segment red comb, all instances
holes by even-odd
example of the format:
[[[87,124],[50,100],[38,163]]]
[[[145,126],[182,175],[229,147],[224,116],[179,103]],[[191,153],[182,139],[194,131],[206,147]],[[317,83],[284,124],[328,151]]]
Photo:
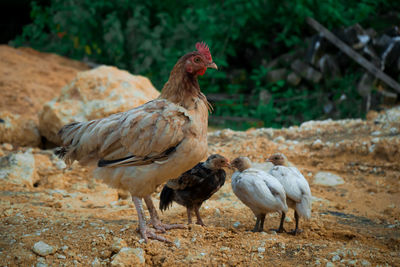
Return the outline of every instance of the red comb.
[[[196,48],[198,51],[199,52],[205,56],[210,62],[212,61],[211,52],[210,54],[209,47],[203,42],[201,42],[196,43]]]

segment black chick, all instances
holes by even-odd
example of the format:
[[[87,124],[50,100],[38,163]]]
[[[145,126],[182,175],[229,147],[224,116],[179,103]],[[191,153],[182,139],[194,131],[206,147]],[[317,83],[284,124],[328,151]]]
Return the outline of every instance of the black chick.
[[[188,224],[192,224],[191,216],[194,209],[197,219],[197,224],[204,226],[204,224],[199,214],[199,210],[203,202],[208,199],[224,185],[226,174],[222,167],[230,167],[229,161],[223,156],[217,154],[213,154],[204,162],[200,162],[196,166],[182,174],[180,177],[168,181],[161,192],[159,208],[163,211],[167,209],[172,203],[174,201],[187,208]]]

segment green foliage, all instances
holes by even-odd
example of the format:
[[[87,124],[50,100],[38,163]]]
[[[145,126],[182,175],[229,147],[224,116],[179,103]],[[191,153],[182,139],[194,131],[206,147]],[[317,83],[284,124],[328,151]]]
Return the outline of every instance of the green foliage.
[[[185,53],[194,50],[194,44],[201,39],[208,43],[219,71],[209,71],[206,78],[200,80],[204,93],[220,93],[239,94],[243,96],[239,101],[223,101],[216,106],[215,114],[258,118],[263,121],[265,126],[280,126],[300,123],[302,120],[323,118],[323,100],[327,92],[327,86],[311,86],[307,88],[294,88],[282,81],[269,85],[265,80],[266,69],[262,63],[296,47],[305,46],[304,37],[315,33],[306,25],[305,17],[312,16],[330,29],[359,23],[365,26],[382,21],[379,16],[393,10],[399,10],[400,6],[399,1],[381,0],[297,0],[250,0],[246,1],[234,0],[217,1],[203,0],[192,0],[176,2],[157,0],[140,1],[136,0],[51,0],[50,6],[42,6],[33,1],[31,15],[33,23],[25,27],[22,34],[11,43],[16,46],[29,46],[42,51],[53,52],[80,60],[85,59],[99,63],[109,64],[149,77],[157,88],[161,89],[177,59]],[[349,100],[360,101],[354,91],[355,77],[346,74],[341,80],[333,82],[331,90],[336,94],[346,93]],[[342,100],[337,106],[339,110],[337,117],[352,117],[361,115],[356,105],[345,105]],[[258,94],[264,90],[271,94],[270,101],[261,103],[258,98]],[[247,104],[243,95],[252,95],[252,104]],[[387,26],[394,22],[384,22],[379,27]]]

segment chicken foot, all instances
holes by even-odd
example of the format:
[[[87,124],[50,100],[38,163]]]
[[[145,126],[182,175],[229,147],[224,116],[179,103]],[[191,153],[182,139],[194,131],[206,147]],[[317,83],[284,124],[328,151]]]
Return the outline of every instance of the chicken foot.
[[[295,225],[295,229],[289,232],[288,233],[288,234],[297,235],[297,234],[302,232],[303,230],[298,228],[299,222],[299,215],[298,215],[297,211],[294,212],[296,227]]]
[[[195,212],[197,219],[196,225],[197,224],[202,226],[206,226],[205,225],[203,222],[199,212],[200,206],[196,206],[195,208]]]
[[[167,231],[165,230],[176,229],[185,229],[185,226],[181,224],[166,224],[162,223],[158,216],[157,210],[156,209],[151,198],[151,196],[146,196],[144,199],[147,207],[149,211],[151,219],[151,222],[154,228],[160,232],[164,233]]]
[[[286,215],[283,211],[282,214],[279,227],[278,229],[271,229],[271,230],[276,232],[278,233],[282,233],[286,232],[286,231],[283,226]]]
[[[142,202],[141,198],[131,196],[134,203],[135,207],[137,211],[139,222],[139,231],[142,237],[145,241],[147,244],[149,238],[152,239],[168,243],[170,243],[171,242],[164,237],[159,235],[158,235],[152,231],[148,228],[147,228],[142,206]]]
[[[265,216],[267,215],[263,214],[259,214],[261,215],[257,215],[256,218],[257,218],[255,226],[253,230],[250,231],[254,232],[262,232],[264,227]]]

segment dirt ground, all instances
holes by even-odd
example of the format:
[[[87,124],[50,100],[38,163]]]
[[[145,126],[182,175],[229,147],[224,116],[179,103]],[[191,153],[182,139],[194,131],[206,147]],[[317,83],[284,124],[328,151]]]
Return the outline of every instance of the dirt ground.
[[[277,228],[280,215],[273,213],[267,216],[264,233],[250,232],[256,222],[252,212],[238,200],[231,190],[230,177],[220,191],[204,204],[201,210],[206,227],[192,225],[183,230],[171,230],[163,235],[174,243],[170,244],[152,241],[145,245],[136,231],[137,223],[136,211],[130,199],[119,198],[118,192],[93,179],[90,170],[75,164],[65,169],[57,168],[57,161],[48,150],[32,149],[35,156],[38,179],[33,188],[4,183],[0,184],[0,266],[46,266],[110,266],[117,252],[113,247],[116,238],[122,238],[128,247],[141,248],[148,266],[357,266],[400,266],[400,145],[400,120],[388,120],[384,115],[373,114],[369,121],[354,120],[335,122],[307,123],[302,126],[279,130],[261,129],[236,132],[229,130],[216,131],[209,134],[209,153],[219,153],[231,159],[239,155],[249,156],[254,162],[263,162],[269,154],[278,151],[284,152],[292,163],[298,167],[309,181],[314,199],[311,220],[299,223],[304,232],[296,236],[271,232],[269,228]],[[334,187],[313,184],[315,174],[321,171],[331,172],[343,178],[345,183]],[[160,214],[163,222],[186,224],[186,213],[184,208],[174,203],[172,209]],[[42,241],[54,247],[56,251],[45,257],[40,257],[31,250],[37,241]],[[293,211],[289,211],[290,220],[286,224],[287,230],[294,227]],[[11,153],[4,144],[0,152],[4,155]],[[159,195],[157,191],[153,196],[157,206]]]
[[[130,198],[94,179],[91,170],[76,163],[67,168],[50,151],[37,148],[24,148],[0,143],[0,158],[16,152],[26,151],[33,154],[35,159],[34,182],[32,187],[9,183],[3,179],[0,184],[0,266],[125,266],[132,266],[126,257],[120,256],[120,264],[116,260],[121,253],[120,247],[135,248],[142,253],[146,266],[400,266],[400,107],[381,113],[371,112],[366,121],[356,120],[312,122],[305,123],[300,127],[276,130],[270,129],[251,129],[245,132],[235,132],[228,129],[209,132],[209,153],[219,153],[231,159],[238,156],[248,156],[256,163],[263,163],[270,153],[283,152],[293,164],[297,166],[309,182],[313,196],[312,218],[308,221],[299,221],[303,232],[297,236],[271,233],[270,228],[277,228],[280,216],[274,212],[266,216],[265,232],[259,233],[250,232],[256,222],[252,212],[238,200],[231,190],[230,177],[232,173],[228,171],[226,184],[200,209],[206,227],[191,225],[182,230],[171,230],[163,235],[173,242],[169,244],[153,241],[143,243],[137,231],[137,214]],[[73,78],[79,70],[87,69],[87,65],[50,54],[40,53],[28,48],[16,49],[0,45],[0,111],[5,110],[37,120],[37,115],[44,103],[59,94],[61,88]],[[159,215],[164,222],[186,224],[186,210],[175,203],[172,208]],[[344,183],[336,186],[319,185],[314,183],[315,175],[322,171],[343,177]],[[32,249],[39,240],[53,247],[49,255],[41,256]],[[293,211],[289,211],[286,229],[294,228]],[[160,189],[152,195],[157,207]],[[0,177],[3,169],[0,162]]]

